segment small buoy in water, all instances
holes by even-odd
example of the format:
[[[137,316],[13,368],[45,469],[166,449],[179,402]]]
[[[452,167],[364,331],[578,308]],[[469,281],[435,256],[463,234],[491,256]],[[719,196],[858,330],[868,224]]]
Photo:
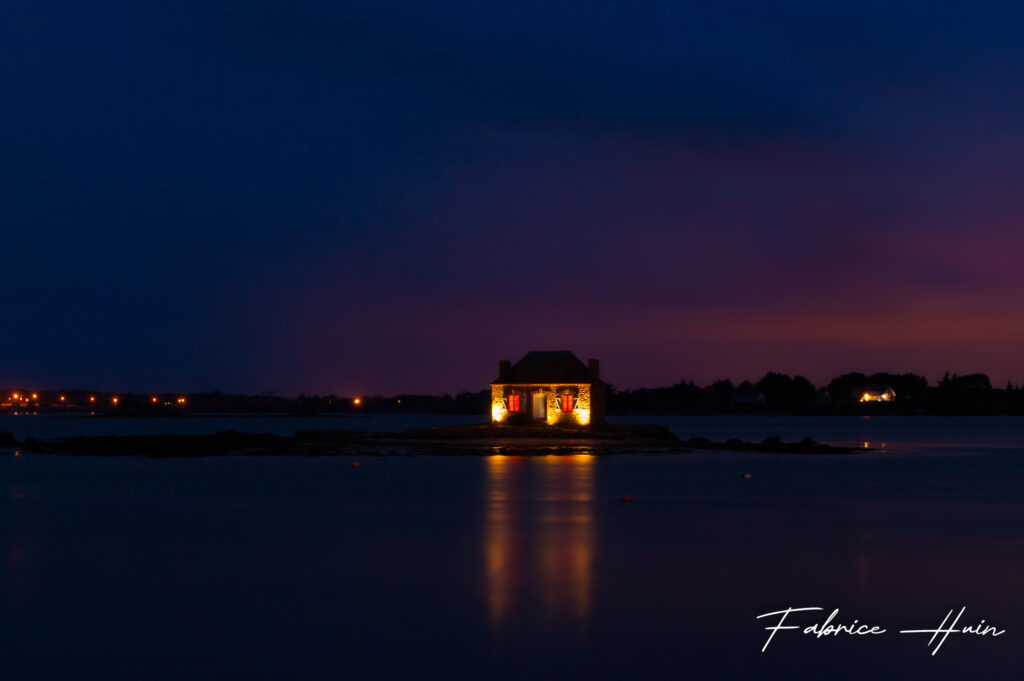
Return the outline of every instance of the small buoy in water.
[[[352,461],[351,467],[355,468],[359,468],[363,465],[358,461],[354,461],[353,463]]]
[[[751,479],[752,477],[753,476],[749,473],[744,473],[742,477],[744,478],[742,479]]]
[[[628,494],[626,494],[619,499],[620,502],[631,502],[632,500],[632,496]]]

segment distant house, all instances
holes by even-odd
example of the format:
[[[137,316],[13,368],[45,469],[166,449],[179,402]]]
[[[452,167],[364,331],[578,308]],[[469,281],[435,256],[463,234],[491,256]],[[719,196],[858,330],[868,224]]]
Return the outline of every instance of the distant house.
[[[734,389],[730,397],[730,404],[737,406],[759,406],[765,404],[765,396],[762,390],[754,386],[746,386],[742,385]]]
[[[545,423],[551,425],[572,425],[585,426],[602,423],[604,419],[604,385],[600,380],[598,359],[590,359],[585,366],[571,351],[531,351],[513,365],[507,360],[499,361],[499,376],[491,383],[492,405],[492,421],[498,423]]]
[[[896,400],[896,392],[889,386],[875,386],[864,392],[859,399],[860,402],[891,402]]]

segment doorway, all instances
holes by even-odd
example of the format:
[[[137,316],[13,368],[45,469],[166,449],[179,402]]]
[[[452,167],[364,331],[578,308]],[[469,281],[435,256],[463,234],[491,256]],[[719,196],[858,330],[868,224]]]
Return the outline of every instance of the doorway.
[[[532,405],[531,403],[532,417],[535,420],[546,420],[547,410],[547,396],[543,393],[538,392],[532,394]]]

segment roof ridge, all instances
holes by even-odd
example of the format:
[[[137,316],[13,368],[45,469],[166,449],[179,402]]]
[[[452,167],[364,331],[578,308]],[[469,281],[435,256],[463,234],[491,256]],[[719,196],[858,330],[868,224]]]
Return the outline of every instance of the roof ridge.
[[[521,383],[596,383],[597,381],[587,365],[582,362],[572,351],[565,350],[549,351],[535,351],[529,352],[512,365],[492,383],[498,384]]]

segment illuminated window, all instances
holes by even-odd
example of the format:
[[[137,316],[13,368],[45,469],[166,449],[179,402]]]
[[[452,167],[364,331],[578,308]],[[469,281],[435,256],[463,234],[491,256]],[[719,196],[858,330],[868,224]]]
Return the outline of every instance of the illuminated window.
[[[562,412],[567,413],[573,412],[574,402],[574,397],[570,394],[566,393],[561,396],[561,408]]]
[[[520,409],[520,396],[517,394],[513,394],[508,396],[508,411],[513,412],[518,412]]]

